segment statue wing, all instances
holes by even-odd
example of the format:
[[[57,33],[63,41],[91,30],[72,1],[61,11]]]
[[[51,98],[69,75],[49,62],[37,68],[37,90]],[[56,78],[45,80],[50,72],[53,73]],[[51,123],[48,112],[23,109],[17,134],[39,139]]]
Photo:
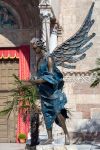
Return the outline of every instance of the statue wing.
[[[77,30],[76,34],[67,40],[55,49],[51,54],[51,56],[52,56],[54,60],[56,65],[58,66],[62,66],[66,68],[75,68],[75,65],[70,64],[72,63],[75,63],[80,60],[84,59],[86,55],[85,53],[93,44],[93,43],[89,41],[95,36],[95,33],[93,33],[90,35],[88,35],[89,32],[91,28],[95,21],[91,19],[94,6],[94,2],[93,2],[89,11],[82,25],[78,31]],[[67,65],[66,63],[67,61]]]

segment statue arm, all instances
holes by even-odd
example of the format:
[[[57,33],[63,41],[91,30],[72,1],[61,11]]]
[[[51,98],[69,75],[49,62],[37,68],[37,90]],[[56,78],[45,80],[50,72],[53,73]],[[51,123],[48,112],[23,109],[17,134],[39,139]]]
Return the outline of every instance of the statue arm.
[[[30,85],[28,86],[35,84],[39,84],[47,82],[46,81],[40,78],[40,79],[31,80],[27,81],[23,81],[23,83],[26,85]],[[48,72],[53,73],[53,62],[51,57],[48,57]]]
[[[23,79],[22,83],[27,86],[32,86],[34,84],[40,84],[46,82],[45,80],[41,79],[37,79],[35,80],[24,81]]]
[[[48,57],[48,71],[51,73],[53,73],[53,61],[51,57]]]
[[[48,72],[53,73],[53,62],[51,57],[48,57]],[[31,81],[36,84],[39,84],[47,82],[46,81],[42,79],[38,79]]]
[[[37,79],[32,81],[34,85],[34,82],[36,84],[40,84],[46,82],[45,80],[41,79]]]

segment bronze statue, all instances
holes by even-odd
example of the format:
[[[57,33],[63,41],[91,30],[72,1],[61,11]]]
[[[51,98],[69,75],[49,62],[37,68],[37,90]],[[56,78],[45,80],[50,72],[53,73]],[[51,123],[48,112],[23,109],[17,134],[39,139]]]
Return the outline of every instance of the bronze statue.
[[[75,68],[75,66],[70,64],[74,63],[82,59],[86,56],[85,52],[94,44],[92,42],[88,42],[95,36],[95,33],[91,34],[93,35],[88,36],[89,31],[92,26],[95,20],[91,20],[92,10],[93,12],[94,3],[93,3],[83,24],[76,34],[56,48],[51,54],[48,54],[48,50],[47,49],[44,45],[43,41],[40,40],[35,38],[31,40],[33,50],[35,51],[37,60],[36,70],[37,78],[32,79],[32,82],[37,84],[41,98],[41,105],[45,123],[48,135],[48,139],[47,140],[44,144],[48,144],[52,143],[53,139],[52,134],[52,125],[54,121],[60,126],[61,126],[64,132],[65,136],[65,144],[70,144],[70,139],[66,126],[65,121],[67,117],[68,119],[67,111],[64,107],[65,103],[66,105],[67,99],[65,93],[62,91],[64,83],[63,79],[63,75],[59,69],[58,70],[57,66],[60,66],[68,68]]]
[[[52,134],[52,125],[54,121],[58,122],[58,123],[62,128],[65,134],[65,144],[69,144],[70,142],[69,134],[68,133],[65,122],[65,116],[67,119],[67,112],[64,106],[67,101],[65,94],[62,92],[63,84],[64,84],[63,80],[63,76],[62,74],[55,65],[55,64],[52,57],[47,55],[47,56],[44,55],[45,47],[43,46],[43,42],[35,38],[32,41],[32,47],[36,54],[38,59],[37,60],[37,79],[33,80],[32,81],[37,84],[38,89],[41,96],[41,100],[42,112],[44,116],[45,123],[48,135],[48,140],[43,144],[48,144],[52,143],[53,139]],[[63,117],[63,113],[65,113],[64,115]]]

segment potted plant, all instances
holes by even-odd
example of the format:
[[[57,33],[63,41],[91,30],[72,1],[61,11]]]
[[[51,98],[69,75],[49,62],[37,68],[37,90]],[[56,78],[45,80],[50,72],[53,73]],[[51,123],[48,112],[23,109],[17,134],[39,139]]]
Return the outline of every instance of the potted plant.
[[[26,134],[22,133],[20,133],[18,137],[20,143],[25,143],[26,141]]]

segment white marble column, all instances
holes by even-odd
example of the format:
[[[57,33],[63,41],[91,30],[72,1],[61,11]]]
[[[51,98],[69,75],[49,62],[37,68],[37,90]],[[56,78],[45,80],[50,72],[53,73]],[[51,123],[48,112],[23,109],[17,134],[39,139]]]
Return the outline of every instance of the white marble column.
[[[54,52],[53,51],[57,46],[57,31],[58,25],[56,23],[51,34],[50,39],[49,45],[50,53]]]
[[[54,14],[52,10],[52,6],[51,8],[49,1],[43,0],[42,2],[41,0],[40,6],[39,4],[41,19],[42,17],[42,38],[45,43],[46,41],[46,45],[49,51],[50,34],[50,25],[51,19],[54,19],[55,18]]]
[[[50,13],[49,15],[48,11],[45,11],[42,15],[42,38],[44,42],[48,42],[49,45],[50,33]],[[47,46],[47,45],[46,44],[46,46]]]

